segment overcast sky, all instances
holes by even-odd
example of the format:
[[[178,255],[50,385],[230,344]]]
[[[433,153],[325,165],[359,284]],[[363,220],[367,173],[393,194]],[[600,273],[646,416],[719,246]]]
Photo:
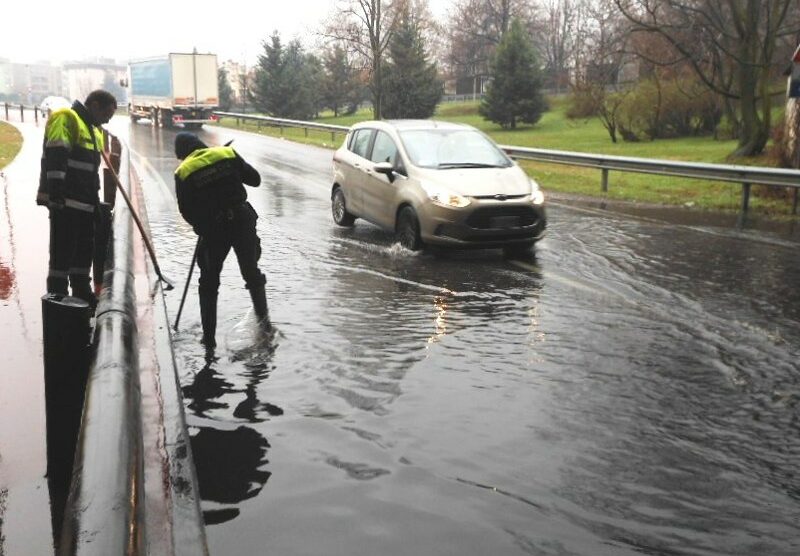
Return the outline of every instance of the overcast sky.
[[[155,56],[171,52],[189,52],[196,47],[199,52],[214,52],[221,62],[228,59],[253,64],[261,50],[261,41],[268,38],[276,28],[285,41],[298,37],[309,47],[316,42],[315,32],[336,8],[337,0],[223,0],[218,2],[162,0],[110,0],[99,2],[95,0],[71,2],[48,0],[29,2],[14,0],[4,2],[0,12],[0,57],[16,62],[28,63],[40,61],[60,62],[98,56],[124,60]],[[452,0],[428,0],[436,17],[443,17]]]

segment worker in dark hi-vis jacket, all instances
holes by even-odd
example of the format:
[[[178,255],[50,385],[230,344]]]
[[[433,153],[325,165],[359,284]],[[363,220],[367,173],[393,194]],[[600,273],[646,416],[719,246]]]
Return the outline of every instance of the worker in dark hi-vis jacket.
[[[90,269],[94,251],[94,233],[95,213],[99,204],[99,170],[103,140],[102,126],[110,120],[117,108],[117,101],[111,93],[97,89],[89,94],[84,103],[75,100],[71,108],[56,110],[49,117],[45,127],[39,189],[37,193],[37,204],[49,207],[50,221],[50,246],[47,291],[52,294],[68,295],[67,286],[71,286],[73,296],[86,300],[93,307],[98,303],[90,283]]]
[[[217,315],[217,303],[220,275],[224,261],[232,247],[236,255],[241,273],[252,300],[254,309],[262,330],[269,332],[271,328],[265,291],[266,278],[257,265],[262,251],[256,228],[257,214],[250,204],[243,184],[255,187],[260,185],[260,174],[232,148],[227,146],[208,147],[194,134],[182,131],[175,138],[175,155],[182,162],[175,171],[175,188],[179,209],[184,218],[199,236],[197,259],[200,270],[199,291],[203,340],[207,354],[216,348],[215,338]]]

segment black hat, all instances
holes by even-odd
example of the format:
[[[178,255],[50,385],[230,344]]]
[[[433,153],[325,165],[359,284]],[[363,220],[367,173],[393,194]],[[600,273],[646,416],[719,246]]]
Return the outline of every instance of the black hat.
[[[175,153],[177,158],[182,160],[194,151],[198,149],[207,148],[207,145],[200,140],[195,134],[188,132],[181,132],[176,135],[175,142]]]

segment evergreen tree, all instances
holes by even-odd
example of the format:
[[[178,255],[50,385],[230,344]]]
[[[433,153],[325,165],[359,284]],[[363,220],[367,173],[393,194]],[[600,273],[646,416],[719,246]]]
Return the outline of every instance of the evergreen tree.
[[[520,20],[515,19],[499,43],[491,64],[492,80],[479,108],[479,113],[486,119],[499,124],[505,128],[515,129],[518,122],[533,124],[537,122],[547,107],[542,92],[542,77],[534,47]]]
[[[228,81],[227,69],[220,67],[218,71],[219,107],[224,111],[229,111],[233,105],[233,91]]]
[[[259,111],[278,118],[301,119],[311,119],[317,114],[319,103],[319,63],[315,57],[306,55],[299,40],[293,40],[286,47],[282,45],[279,34],[275,31],[269,42],[263,41],[264,52],[260,57],[256,70],[253,100]]]
[[[264,50],[263,54],[259,55],[252,92],[252,100],[258,111],[266,114],[275,115],[281,111],[280,102],[285,93],[281,85],[283,65],[281,59],[283,55],[283,46],[278,32],[274,31],[269,41],[263,41],[262,46]]]
[[[317,73],[304,52],[299,40],[293,40],[289,44],[283,56],[281,77],[284,94],[280,101],[280,108],[273,114],[277,117],[304,120],[312,119],[317,113],[317,89],[314,79]]]
[[[436,63],[429,61],[419,22],[407,8],[400,15],[395,31],[389,43],[389,60],[385,67],[383,103],[383,118],[430,118],[443,94],[443,83],[438,77]]]
[[[326,54],[323,61],[323,73],[321,84],[323,106],[333,110],[335,117],[342,113],[351,114],[356,111],[364,96],[364,87],[359,77],[359,73],[349,58],[346,49],[340,45],[335,45],[333,49]]]

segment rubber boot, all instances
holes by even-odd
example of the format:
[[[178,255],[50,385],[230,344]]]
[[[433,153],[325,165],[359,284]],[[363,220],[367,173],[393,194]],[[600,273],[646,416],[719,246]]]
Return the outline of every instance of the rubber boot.
[[[271,328],[266,297],[265,289],[264,285],[248,287],[253,304],[254,311],[261,327],[264,331],[269,331]]]
[[[73,296],[82,299],[88,303],[93,311],[98,304],[98,300],[90,284],[90,280],[88,276],[84,277],[70,277],[70,282]]]
[[[205,346],[206,352],[213,352],[216,347],[215,335],[217,320],[217,293],[209,294],[201,292],[200,297],[201,320],[203,331],[203,335],[202,342]]]

